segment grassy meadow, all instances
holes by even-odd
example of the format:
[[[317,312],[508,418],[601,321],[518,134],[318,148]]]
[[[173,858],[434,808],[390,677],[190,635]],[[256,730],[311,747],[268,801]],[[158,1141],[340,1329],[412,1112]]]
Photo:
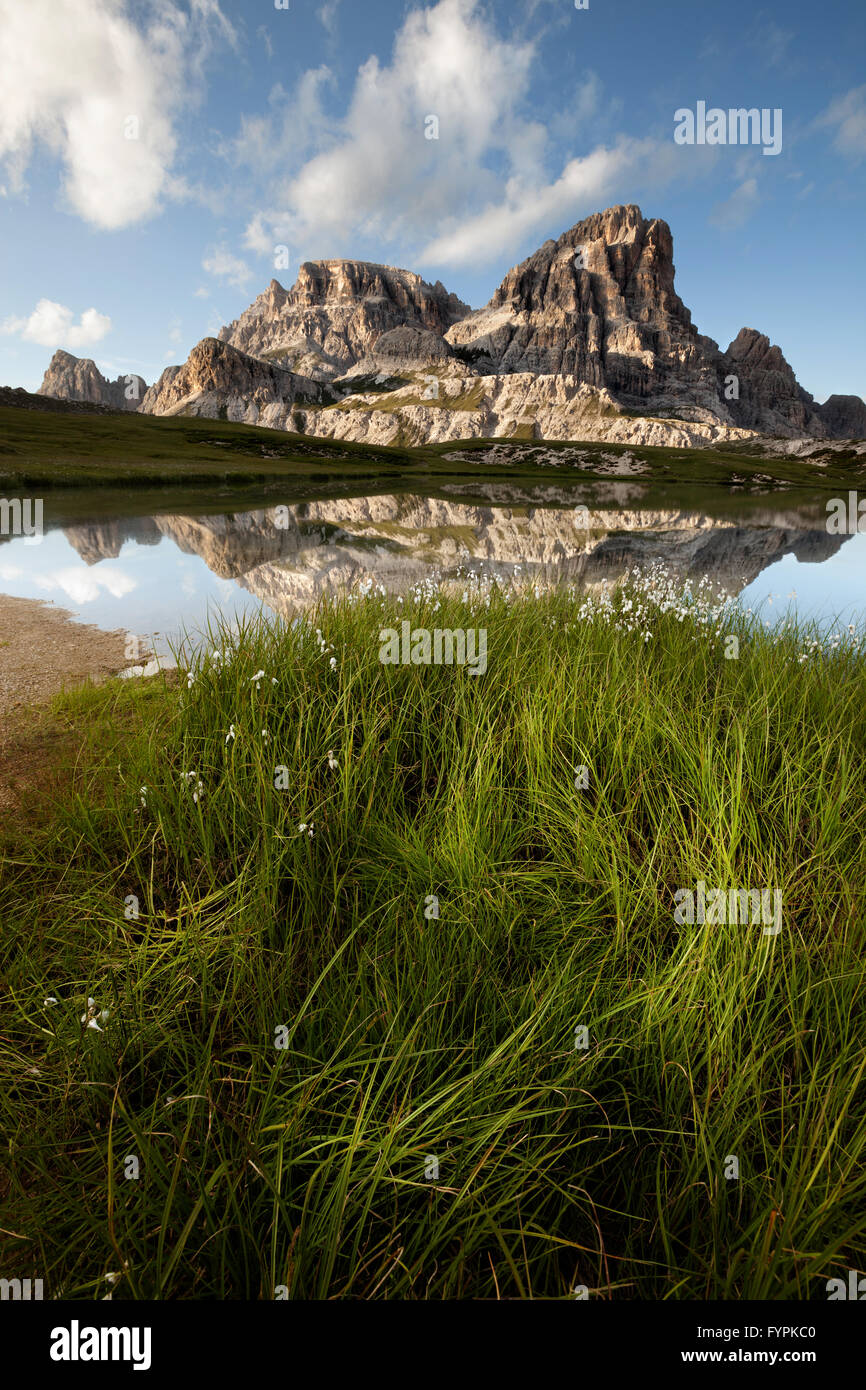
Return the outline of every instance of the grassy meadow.
[[[5,1273],[44,1277],[47,1298],[478,1298],[731,1299],[826,1299],[825,1282],[866,1261],[863,980],[866,855],[866,661],[856,640],[789,629],[773,634],[711,594],[654,573],[608,595],[426,586],[400,602],[373,590],[324,604],[301,623],[252,623],[169,675],[71,694],[54,706],[65,752],[31,821],[6,826],[0,894],[0,1127],[4,1136],[0,1205]],[[379,663],[379,630],[412,627],[487,629],[488,670]],[[783,926],[677,924],[674,894],[698,884],[782,890]]]
[[[25,409],[0,403],[0,494],[40,490],[50,493],[73,489],[90,492],[90,509],[98,515],[98,489],[115,487],[126,490],[239,488],[276,485],[302,492],[338,484],[344,495],[355,486],[365,491],[405,486],[463,484],[477,476],[489,482],[540,481],[546,484],[591,480],[609,473],[611,462],[622,458],[646,466],[645,481],[665,487],[735,487],[739,506],[752,492],[767,495],[784,489],[814,497],[816,489],[832,492],[864,485],[866,458],[856,447],[828,448],[812,458],[765,454],[759,442],[695,449],[610,443],[606,441],[553,441],[525,438],[470,439],[414,446],[377,446],[193,416],[155,416],[118,412],[86,413]],[[497,462],[486,457],[493,446],[497,451]]]

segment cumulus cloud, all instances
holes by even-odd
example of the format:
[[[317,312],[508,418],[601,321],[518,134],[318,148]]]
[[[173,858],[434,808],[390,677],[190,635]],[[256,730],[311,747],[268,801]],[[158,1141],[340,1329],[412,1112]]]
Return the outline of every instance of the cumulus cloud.
[[[2,332],[19,335],[23,340],[54,348],[59,345],[71,348],[79,348],[93,345],[101,341],[111,329],[111,318],[92,308],[84,310],[76,324],[74,309],[43,297],[28,317],[7,317],[2,326]]]
[[[816,124],[819,129],[830,129],[834,130],[833,145],[841,153],[859,159],[866,153],[866,83],[835,99],[817,119]]]
[[[227,250],[226,246],[218,246],[208,253],[202,260],[202,268],[210,274],[230,285],[243,289],[252,276],[252,271],[244,261]]]
[[[477,196],[493,196],[505,170],[514,176],[538,163],[546,137],[542,126],[519,113],[527,94],[534,47],[530,41],[502,41],[474,0],[440,0],[428,8],[411,12],[396,35],[391,63],[383,66],[374,55],[359,67],[345,114],[338,122],[321,119],[320,100],[330,76],[326,68],[307,74],[296,98],[308,118],[302,123],[309,138],[307,158],[294,175],[284,180],[274,205],[253,215],[247,230],[247,245],[262,252],[281,242],[332,247],[358,229],[382,241],[411,237],[438,219],[442,209],[476,204]],[[249,121],[242,129],[238,155],[264,148],[272,160],[289,161],[300,145],[297,122],[275,132],[273,119],[261,126]]]
[[[421,254],[423,260],[436,264],[480,264],[522,242],[537,226],[551,222],[567,224],[575,220],[575,211],[604,201],[615,182],[629,168],[634,167],[637,157],[634,151],[622,146],[614,150],[598,149],[588,156],[570,161],[559,178],[545,186],[515,179],[507,182],[504,198],[491,203],[472,219],[452,219],[452,226],[427,244]]]
[[[38,147],[44,147],[61,161],[63,189],[68,205],[85,220],[102,229],[115,231],[156,213],[165,197],[183,186],[174,184],[173,167],[178,144],[176,122],[181,106],[195,96],[205,58],[214,40],[235,41],[234,31],[221,12],[218,0],[191,0],[184,10],[171,0],[160,0],[152,7],[147,29],[138,29],[128,14],[125,0],[0,0],[0,158],[5,164],[13,193],[22,191],[26,171]]]
[[[438,0],[424,9],[412,9],[397,32],[389,63],[370,56],[358,69],[341,115],[328,114],[335,78],[326,66],[307,72],[291,95],[275,88],[269,116],[247,118],[223,155],[261,175],[267,169],[273,200],[253,213],[245,230],[245,246],[262,255],[285,243],[296,257],[357,254],[362,243],[399,244],[401,255],[424,267],[482,264],[509,254],[552,225],[568,226],[617,196],[633,200],[639,187],[656,191],[670,181],[707,173],[717,153],[714,147],[676,148],[671,140],[587,138],[588,123],[609,125],[612,107],[595,72],[585,72],[560,114],[544,124],[533,115],[530,84],[537,79],[535,41],[524,36],[502,38],[480,0]],[[576,143],[583,153],[562,154]]]

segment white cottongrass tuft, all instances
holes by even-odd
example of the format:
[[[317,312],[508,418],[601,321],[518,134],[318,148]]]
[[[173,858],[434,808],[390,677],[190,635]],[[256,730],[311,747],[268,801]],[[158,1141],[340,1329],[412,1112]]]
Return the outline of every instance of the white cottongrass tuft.
[[[108,1009],[98,1010],[93,998],[88,996],[87,1003],[87,1008],[80,1021],[89,1029],[97,1031],[103,1031],[99,1026],[97,1018],[105,1024],[110,1016]]]

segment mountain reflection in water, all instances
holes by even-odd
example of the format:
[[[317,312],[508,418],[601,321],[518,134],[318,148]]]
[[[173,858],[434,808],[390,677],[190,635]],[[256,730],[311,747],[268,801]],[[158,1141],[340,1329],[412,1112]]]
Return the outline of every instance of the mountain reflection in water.
[[[740,594],[768,568],[785,559],[799,582],[807,571],[821,570],[846,547],[852,564],[838,565],[845,582],[836,588],[828,568],[820,597],[839,598],[838,611],[856,601],[866,607],[866,548],[863,539],[827,534],[823,502],[802,506],[766,504],[757,510],[712,515],[692,509],[635,506],[622,484],[623,499],[588,502],[566,489],[487,489],[490,500],[478,501],[478,487],[469,498],[395,494],[298,502],[243,511],[127,517],[69,526],[47,534],[39,546],[13,540],[0,548],[0,588],[8,592],[53,598],[83,620],[145,633],[197,628],[214,608],[231,613],[255,610],[261,603],[282,617],[370,577],[390,591],[401,591],[432,574],[447,578],[468,565],[509,582],[513,579],[594,585],[659,561],[687,578],[707,576],[733,594]]]

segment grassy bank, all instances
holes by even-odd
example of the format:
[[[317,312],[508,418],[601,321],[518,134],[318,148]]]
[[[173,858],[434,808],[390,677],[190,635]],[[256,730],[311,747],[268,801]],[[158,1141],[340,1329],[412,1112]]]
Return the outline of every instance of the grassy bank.
[[[509,598],[496,591],[418,592],[403,603],[374,594],[322,608],[298,628],[253,626],[174,684],[112,687],[67,699],[60,712],[83,740],[43,826],[7,832],[0,923],[4,1008],[0,1031],[3,1271],[45,1278],[47,1297],[271,1297],[283,1285],[291,1297],[568,1297],[585,1285],[591,1298],[826,1298],[825,1281],[866,1261],[862,1001],[866,803],[866,662],[850,643],[789,632],[777,638],[657,575],[606,601],[555,594]],[[379,629],[486,628],[489,669],[380,664]],[[781,890],[782,926],[677,924],[674,894],[698,884]],[[739,657],[724,657],[729,635],[740,637]]]
[[[243,487],[275,484],[304,491],[339,480],[342,486],[410,486],[486,481],[583,482],[607,477],[618,459],[638,467],[643,482],[671,487],[710,486],[735,489],[739,500],[751,493],[766,495],[785,490],[832,493],[864,485],[866,458],[852,447],[835,451],[828,447],[818,458],[766,457],[742,443],[719,448],[687,449],[587,441],[572,442],[519,439],[475,439],[412,447],[371,445],[195,417],[39,411],[0,404],[0,492],[7,495],[17,491],[121,487],[125,489]]]

